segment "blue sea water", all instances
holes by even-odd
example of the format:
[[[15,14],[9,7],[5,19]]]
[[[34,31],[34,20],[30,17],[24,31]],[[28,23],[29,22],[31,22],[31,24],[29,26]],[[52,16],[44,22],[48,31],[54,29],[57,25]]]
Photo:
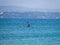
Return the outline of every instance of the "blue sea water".
[[[24,19],[10,18],[1,18],[0,21],[0,45],[60,45],[60,19]],[[28,21],[30,25],[30,27],[28,27],[28,26]]]

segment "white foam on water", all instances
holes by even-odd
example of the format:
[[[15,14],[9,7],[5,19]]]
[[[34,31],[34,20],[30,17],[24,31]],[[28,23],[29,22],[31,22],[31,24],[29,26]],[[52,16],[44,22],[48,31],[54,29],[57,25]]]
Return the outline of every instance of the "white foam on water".
[[[59,17],[54,17],[57,19],[59,19]]]
[[[0,14],[4,14],[4,12],[0,12]]]
[[[44,19],[47,17],[43,16],[41,17]]]

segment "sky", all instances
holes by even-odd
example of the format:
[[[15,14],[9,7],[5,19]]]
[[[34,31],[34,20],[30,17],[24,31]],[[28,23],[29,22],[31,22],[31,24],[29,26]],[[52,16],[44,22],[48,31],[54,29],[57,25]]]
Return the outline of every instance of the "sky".
[[[21,6],[29,8],[33,8],[42,9],[58,9],[59,11],[60,7],[60,0],[0,0],[0,6],[19,6],[20,7]]]

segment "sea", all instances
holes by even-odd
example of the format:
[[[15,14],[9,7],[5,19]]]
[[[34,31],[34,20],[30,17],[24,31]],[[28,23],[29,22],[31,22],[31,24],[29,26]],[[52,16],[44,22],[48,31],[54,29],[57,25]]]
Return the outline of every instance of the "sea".
[[[60,19],[26,19],[12,18],[0,18],[0,45],[60,45]],[[28,24],[30,24],[29,28],[28,25]]]

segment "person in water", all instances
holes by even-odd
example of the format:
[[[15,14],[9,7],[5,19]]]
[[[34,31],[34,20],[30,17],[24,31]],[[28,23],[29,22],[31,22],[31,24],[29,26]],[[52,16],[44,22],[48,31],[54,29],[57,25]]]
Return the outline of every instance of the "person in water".
[[[30,27],[29,21],[27,27]]]
[[[30,27],[30,24],[28,24],[28,27]]]

